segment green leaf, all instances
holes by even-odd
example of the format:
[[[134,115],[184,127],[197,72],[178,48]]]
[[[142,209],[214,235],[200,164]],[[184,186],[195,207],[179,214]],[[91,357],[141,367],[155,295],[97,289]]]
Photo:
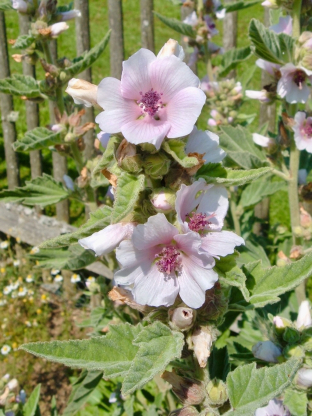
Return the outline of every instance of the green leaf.
[[[34,129],[29,131],[28,131],[22,139],[14,142],[13,147],[15,151],[28,151],[44,149],[49,146],[53,146],[62,142],[61,136],[59,132],[54,132],[44,127],[38,127]]]
[[[225,186],[239,186],[251,182],[272,172],[272,169],[269,167],[265,167],[257,169],[245,170],[235,170],[227,168],[223,168],[213,169],[207,164],[200,168],[196,174],[196,178],[204,178],[207,183],[223,184]]]
[[[175,160],[183,167],[186,168],[190,168],[195,166],[198,165],[198,159],[195,157],[190,157],[185,154],[185,143],[180,140],[176,140],[172,139],[174,140],[168,140],[163,142],[162,148]]]
[[[254,48],[254,52],[258,57],[266,60],[270,62],[283,65],[285,63],[293,61],[293,51],[295,44],[295,39],[283,33],[277,34],[271,30],[265,27],[262,23],[255,19],[252,19],[250,23],[249,30],[249,36]]]
[[[24,49],[28,48],[31,44],[35,42],[35,40],[33,36],[27,35],[20,35],[16,40],[15,44],[13,45],[13,49]]]
[[[249,240],[245,241],[245,246],[241,246],[239,249],[240,253],[240,255],[237,260],[238,267],[239,266],[256,261],[260,259],[262,262],[262,266],[265,267],[271,267],[271,265],[270,261],[267,256],[265,251],[261,245],[256,240],[253,244],[253,242]]]
[[[274,181],[276,182],[268,181],[263,181],[255,181],[250,184],[243,190],[239,204],[245,207],[251,206],[256,204],[266,197],[272,195],[278,191],[283,189],[286,187],[286,183],[283,181]]]
[[[51,403],[51,416],[58,416],[57,405],[56,399],[55,396],[52,396]]]
[[[26,416],[34,416],[40,414],[40,410],[38,414],[38,406],[40,395],[41,384],[38,384],[31,394],[23,408],[23,415]]]
[[[5,11],[14,10],[12,6],[12,1],[10,0],[4,0],[0,1],[0,11]]]
[[[125,376],[130,367],[135,356],[139,349],[139,347],[133,344],[134,339],[138,336],[142,329],[141,324],[134,326],[127,323],[123,323],[118,325],[110,325],[108,334],[104,336],[81,340],[42,342],[31,343],[22,345],[20,348],[39,357],[44,358],[50,361],[61,363],[70,367],[86,369],[90,371],[96,370],[103,371],[106,377],[114,378],[120,376]]]
[[[279,296],[288,291],[292,290],[307,278],[312,275],[312,253],[307,254],[301,259],[295,262],[282,267],[274,266],[270,268],[263,268],[260,261],[247,264],[243,266],[243,270],[247,278],[247,287],[251,295],[249,301],[256,307],[262,307],[268,304],[276,303],[280,300]]]
[[[66,407],[62,414],[64,416],[69,416],[73,415],[79,411],[86,402],[91,394],[97,386],[102,378],[103,377],[103,373],[99,371],[83,371],[78,380],[74,383],[72,387],[72,391],[70,396]]]
[[[91,212],[89,220],[76,231],[58,236],[52,239],[46,241],[40,245],[40,248],[57,248],[64,247],[77,242],[81,238],[87,237],[96,232],[101,230],[110,225],[110,219],[112,208],[107,206],[103,206],[94,212]]]
[[[249,2],[240,1],[228,4],[225,4],[224,7],[226,9],[226,13],[228,13],[236,11],[241,10],[260,4],[260,1],[258,0],[256,1],[247,1]]]
[[[220,144],[222,148],[226,151],[228,157],[232,159],[235,163],[245,169],[251,169],[269,165],[268,164],[265,153],[255,145],[252,138],[252,134],[245,128],[241,126],[234,127],[230,126],[222,126],[221,129],[220,140]]]
[[[26,186],[12,190],[3,190],[0,194],[0,200],[3,202],[17,202],[32,206],[34,205],[38,205],[42,207],[57,203],[69,197],[69,193],[60,182],[56,182],[52,177],[46,174],[42,174],[44,176],[36,178],[31,181],[26,181]]]
[[[29,256],[29,258],[38,262],[38,267],[45,268],[51,268],[71,270],[76,270],[84,268],[88,265],[96,261],[94,253],[90,250],[86,250],[79,245],[80,244],[76,244],[64,249],[42,249],[37,253]]]
[[[213,349],[209,358],[209,371],[210,379],[216,378],[224,381],[225,382],[230,369],[229,357],[227,348],[226,346],[220,349],[213,347]]]
[[[248,416],[253,415],[256,409],[268,403],[268,401],[280,395],[290,384],[301,364],[301,360],[291,359],[285,363],[268,367],[257,369],[255,363],[239,366],[234,371],[229,373],[227,379],[227,383],[229,398],[233,409],[225,414],[232,416]]]
[[[68,81],[68,79],[82,72],[93,64],[99,57],[105,49],[109,41],[110,37],[111,31],[108,31],[104,38],[95,46],[89,51],[85,53],[80,57],[76,58],[76,62],[69,67],[65,68],[62,72],[65,72],[66,76],[64,83]]]
[[[287,406],[292,416],[307,416],[307,407],[308,403],[307,394],[305,391],[300,391],[290,388],[285,391],[283,401],[284,405]]]
[[[240,48],[235,48],[231,49],[224,53],[222,57],[221,64],[221,66],[219,70],[219,76],[224,77],[232,70],[235,69],[238,64],[248,59],[251,55],[251,49],[248,45],[248,47]]]
[[[237,287],[242,293],[246,301],[249,301],[249,294],[248,290],[246,286],[246,276],[238,266],[237,266],[232,269],[224,274],[223,276],[219,274],[219,277],[220,281],[225,283],[231,286]]]
[[[185,36],[187,36],[195,39],[196,37],[196,33],[192,27],[193,26],[184,23],[174,18],[169,18],[162,15],[154,11],[152,12],[166,25],[177,32]]]
[[[108,169],[116,164],[115,154],[115,150],[118,145],[121,141],[120,137],[112,136],[110,138],[105,151],[92,172],[91,186],[95,188],[102,185],[106,186],[110,183],[108,181],[101,172],[105,169]]]
[[[257,67],[256,65],[251,65],[246,69],[244,69],[244,73],[240,76],[240,81],[243,89],[244,91],[247,87],[250,81],[253,79],[255,71],[256,71]]]
[[[145,177],[144,175],[134,175],[124,172],[119,176],[115,193],[115,198],[113,210],[111,216],[111,223],[118,223],[124,218],[133,210],[134,206],[138,200],[140,192],[144,189]]]
[[[158,321],[157,321],[142,330],[134,341],[134,344],[139,346],[139,350],[134,359],[128,373],[123,381],[122,390],[123,394],[127,395],[140,388],[149,381],[157,374],[161,371],[165,369],[169,362],[180,357],[184,343],[184,337],[182,333],[170,330],[167,326]]]
[[[33,77],[15,74],[10,78],[5,78],[0,80],[0,92],[20,96],[25,96],[28,98],[33,98],[40,97],[41,95],[37,81]]]

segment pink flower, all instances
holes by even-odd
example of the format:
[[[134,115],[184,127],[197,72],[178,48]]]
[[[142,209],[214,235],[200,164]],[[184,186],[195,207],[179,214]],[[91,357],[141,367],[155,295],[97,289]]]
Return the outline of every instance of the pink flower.
[[[210,15],[205,15],[204,18],[206,25],[208,29],[209,33],[208,37],[210,38],[218,34],[219,32],[216,28],[216,26],[213,19]]]
[[[258,67],[264,70],[270,74],[273,78],[279,79],[280,75],[280,67],[282,67],[278,64],[273,63],[266,61],[262,59],[257,59],[256,64]]]
[[[192,308],[198,308],[205,302],[205,291],[213,287],[218,278],[217,274],[212,269],[214,262],[213,258],[200,250],[201,240],[200,236],[194,233],[180,234],[177,228],[168,222],[164,214],[158,214],[149,218],[145,225],[138,225],[135,229],[131,240],[123,241],[116,252],[117,258],[121,265],[121,270],[116,273],[114,277],[116,283],[122,285],[130,285],[134,299],[138,304],[156,306],[169,306],[173,304],[179,294],[184,303]]]
[[[271,400],[270,400],[267,406],[260,408],[256,409],[255,416],[291,416],[291,415],[287,407],[282,404],[284,403],[280,400],[275,399]]]
[[[296,145],[299,150],[305,150],[310,153],[312,153],[312,117],[306,117],[306,113],[298,111],[294,118],[295,124],[292,128],[294,132],[294,138]]]
[[[253,99],[256,99],[263,103],[267,103],[271,101],[269,95],[266,90],[259,91],[247,90],[245,92],[246,97]]]
[[[23,13],[27,13],[28,7],[28,3],[23,0],[12,0],[12,7],[19,12]]]
[[[188,138],[185,150],[187,154],[191,153],[195,153],[204,154],[203,158],[205,159],[205,164],[210,163],[217,163],[222,161],[227,154],[219,147],[219,137],[214,133],[207,130],[205,131],[198,130],[195,126],[193,130]]]
[[[277,92],[280,97],[285,98],[287,102],[292,103],[305,103],[309,96],[310,90],[306,83],[307,80],[312,80],[312,71],[308,70],[303,67],[297,67],[292,64],[293,63],[289,63],[284,66],[280,68],[281,76],[277,86]]]
[[[193,29],[196,25],[197,27],[198,21],[199,23],[197,15],[195,11],[194,11],[186,17],[183,21],[183,23],[187,24],[193,27]]]
[[[177,220],[181,228],[184,233],[191,231],[201,237],[201,247],[205,252],[214,257],[225,256],[234,252],[235,246],[244,244],[244,240],[233,232],[227,231],[221,231],[228,208],[227,189],[221,186],[207,185],[203,179],[200,179],[189,186],[183,184],[177,193],[176,204]]]
[[[78,240],[78,243],[84,248],[93,250],[97,257],[108,253],[114,250],[119,244],[123,240],[131,238],[135,225],[131,223],[119,223],[115,224],[112,224],[106,227],[102,230],[94,233],[91,236]]]
[[[141,49],[123,63],[123,69],[121,81],[110,77],[103,79],[98,87],[97,100],[100,106],[106,110],[98,115],[96,120],[102,130],[111,133],[121,132],[130,143],[137,144],[149,142],[159,149],[164,138],[175,138],[187,135],[191,132],[205,102],[205,94],[198,88],[199,80],[185,63],[174,55],[157,59],[153,53],[146,49]]]
[[[283,33],[284,33],[291,36],[292,34],[292,20],[291,16],[288,15],[284,17],[279,17],[279,21],[277,24],[270,26],[270,30],[271,30],[278,34]]]

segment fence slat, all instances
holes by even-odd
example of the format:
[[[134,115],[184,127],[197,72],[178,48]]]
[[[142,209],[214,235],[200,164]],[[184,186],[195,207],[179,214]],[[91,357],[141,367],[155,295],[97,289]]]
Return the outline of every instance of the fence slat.
[[[238,16],[238,12],[232,12],[226,14],[223,21],[223,46],[225,51],[227,51],[237,46],[237,30]],[[227,78],[235,78],[236,74],[236,70],[232,70],[227,76]],[[230,3],[233,1],[231,0],[225,0],[224,3]]]
[[[16,188],[19,184],[19,173],[17,153],[13,149],[12,145],[16,139],[16,130],[15,123],[10,121],[10,113],[14,110],[13,103],[13,96],[6,94],[0,94],[0,104],[4,144],[7,173],[8,185],[9,189]],[[9,58],[8,54],[7,43],[5,19],[4,12],[0,12],[0,79],[2,79],[10,76]]]
[[[153,6],[153,0],[140,0],[141,20],[141,41],[142,47],[150,50],[153,52],[155,51],[154,34],[154,29]]]
[[[121,79],[122,67],[122,63],[124,59],[124,49],[123,26],[123,19],[122,4],[122,0],[108,0],[109,22],[109,26],[112,31],[110,38],[110,64],[111,76]]]
[[[81,17],[77,17],[75,22],[76,28],[76,44],[77,56],[79,56],[85,51],[90,49],[90,36],[89,13],[89,0],[75,0],[75,9],[80,10],[81,14]],[[90,129],[84,136],[85,148],[84,154],[86,159],[91,159],[94,153],[94,130]],[[88,107],[90,108],[85,108],[86,113],[82,118],[83,123],[90,122],[94,122],[94,111],[93,107]],[[78,77],[92,83],[92,72],[91,67],[81,73]]]

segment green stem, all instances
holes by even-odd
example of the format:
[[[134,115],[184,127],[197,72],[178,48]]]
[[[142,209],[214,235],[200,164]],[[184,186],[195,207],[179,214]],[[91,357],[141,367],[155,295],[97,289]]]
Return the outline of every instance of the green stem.
[[[49,44],[45,41],[41,42],[45,57],[47,63],[54,64],[54,62],[53,58]]]
[[[234,192],[231,188],[230,203],[230,207],[233,220],[234,224],[235,233],[240,236],[241,234],[241,230],[239,220],[239,218],[237,214],[237,207],[236,202],[234,199]]]
[[[73,158],[76,164],[76,167],[79,175],[84,166],[84,162],[82,156],[82,155],[78,147],[76,142],[74,142],[70,145]]]
[[[213,82],[213,71],[212,66],[210,53],[208,48],[208,44],[206,45],[204,45],[205,57],[206,64],[207,68],[207,75],[209,79],[210,82]]]
[[[299,37],[301,33],[300,25],[301,9],[302,0],[294,0],[293,7],[293,11],[292,15],[293,19],[293,25],[292,36],[295,38],[299,38]]]
[[[300,226],[299,198],[298,193],[298,176],[299,164],[300,152],[297,148],[295,144],[294,140],[292,140],[290,152],[290,178],[288,182],[289,205],[290,207],[291,224],[293,237],[293,244],[300,244],[300,238],[298,242],[298,238],[295,234],[295,229]]]
[[[273,174],[285,180],[285,181],[289,181],[290,177],[290,176],[283,173],[283,172],[276,170],[278,169],[273,169]]]

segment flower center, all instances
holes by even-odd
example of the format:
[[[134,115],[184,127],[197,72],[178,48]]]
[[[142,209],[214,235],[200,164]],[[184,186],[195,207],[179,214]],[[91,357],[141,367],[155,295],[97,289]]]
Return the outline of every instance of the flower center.
[[[141,100],[137,101],[142,110],[142,114],[145,113],[149,114],[152,118],[153,117],[155,116],[159,109],[163,107],[163,103],[161,100],[163,93],[159,93],[152,88],[152,89],[147,92],[144,95],[141,91],[140,93],[141,97]]]
[[[182,259],[180,256],[180,251],[178,250],[173,246],[167,246],[162,249],[159,253],[155,255],[156,260],[156,265],[159,271],[165,274],[169,275],[175,272],[179,273],[181,271],[182,263]]]
[[[208,221],[208,219],[213,216],[209,216],[209,217],[202,213],[198,213],[194,212],[190,214],[185,215],[187,216],[189,229],[198,233],[202,235],[208,225],[212,222]]]
[[[306,78],[306,73],[302,70],[298,70],[294,73],[293,80],[299,88],[300,89],[302,89],[302,83],[305,82]]]
[[[312,135],[312,127],[311,123],[306,122],[302,129],[303,133],[306,135],[311,137]]]

